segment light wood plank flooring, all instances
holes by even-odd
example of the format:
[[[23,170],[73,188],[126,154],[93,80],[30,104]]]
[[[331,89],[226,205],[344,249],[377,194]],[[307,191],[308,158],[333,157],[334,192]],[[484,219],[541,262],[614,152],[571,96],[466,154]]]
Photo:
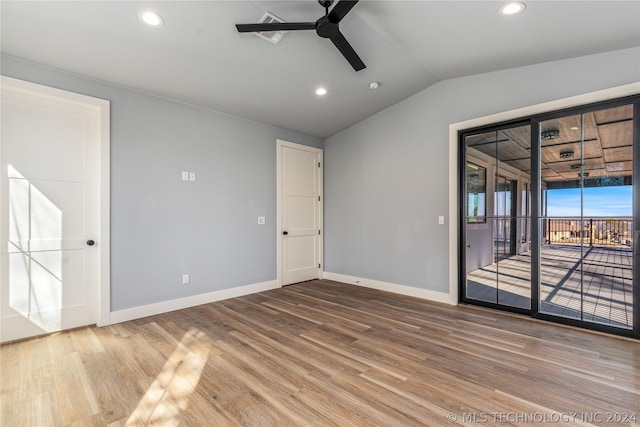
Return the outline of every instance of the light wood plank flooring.
[[[0,346],[1,365],[0,426],[174,426],[445,426],[459,424],[474,425],[640,425],[640,342],[550,324],[467,306],[453,307],[325,280],[314,281],[102,328],[88,327]]]

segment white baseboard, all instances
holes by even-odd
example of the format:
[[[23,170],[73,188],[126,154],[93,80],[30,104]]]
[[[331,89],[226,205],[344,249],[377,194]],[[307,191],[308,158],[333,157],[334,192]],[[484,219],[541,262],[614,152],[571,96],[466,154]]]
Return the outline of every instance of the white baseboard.
[[[277,280],[248,285],[202,294],[195,295],[167,301],[111,312],[109,318],[110,324],[114,324],[196,306],[209,303],[260,292],[280,288]],[[453,305],[458,304],[448,293],[426,290],[413,287],[329,272],[322,272],[322,278],[359,286],[400,294]]]
[[[364,287],[381,290],[408,296],[454,305],[458,303],[456,299],[448,293],[434,291],[417,288],[409,286],[356,277],[342,274],[327,272],[323,272],[323,279],[331,280]]]
[[[172,300],[141,306],[121,310],[110,313],[110,324],[113,324],[183,309],[209,303],[232,298],[269,290],[280,288],[280,286],[276,280],[248,285],[190,296]]]

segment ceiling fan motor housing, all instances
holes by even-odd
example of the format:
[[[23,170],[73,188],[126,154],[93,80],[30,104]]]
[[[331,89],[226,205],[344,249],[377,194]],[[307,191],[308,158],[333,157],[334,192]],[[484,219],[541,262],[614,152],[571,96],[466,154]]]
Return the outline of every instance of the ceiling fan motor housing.
[[[333,0],[318,0],[319,4],[324,8],[327,8],[331,6],[333,2]]]
[[[331,38],[339,33],[339,25],[336,23],[330,21],[329,16],[324,16],[317,21],[316,26],[316,31],[319,36],[325,38]]]

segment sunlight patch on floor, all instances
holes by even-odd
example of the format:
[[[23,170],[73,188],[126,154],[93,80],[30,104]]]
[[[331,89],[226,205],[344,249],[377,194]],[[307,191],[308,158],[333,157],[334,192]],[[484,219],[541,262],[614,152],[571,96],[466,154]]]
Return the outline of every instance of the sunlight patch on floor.
[[[181,414],[187,409],[190,396],[197,387],[203,369],[207,362],[210,350],[205,340],[207,334],[195,329],[185,334],[175,350],[169,358],[127,421],[126,425],[131,426],[143,424],[155,426],[162,425],[180,425]]]

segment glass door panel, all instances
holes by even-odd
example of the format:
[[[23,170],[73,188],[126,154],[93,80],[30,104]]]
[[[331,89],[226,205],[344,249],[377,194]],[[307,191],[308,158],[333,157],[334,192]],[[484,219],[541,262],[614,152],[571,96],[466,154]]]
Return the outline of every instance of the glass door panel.
[[[466,160],[465,189],[465,234],[466,240],[465,259],[466,269],[464,294],[466,298],[493,304],[497,304],[497,266],[495,262],[495,251],[493,233],[495,227],[493,213],[495,181],[494,177],[497,133],[493,132],[482,133],[465,137],[465,142],[467,154]]]
[[[580,275],[582,258],[581,233],[581,219],[582,205],[580,181],[580,165],[583,157],[584,139],[581,114],[540,122],[540,148],[541,176],[544,204],[542,212],[542,235],[540,253],[540,312],[580,320],[582,309],[582,293]],[[593,140],[593,135],[588,135],[587,139]]]
[[[531,309],[531,276],[530,247],[527,243],[531,224],[529,207],[530,191],[528,185],[530,178],[530,125],[525,125],[465,136],[467,158],[465,181],[465,223],[465,257],[466,269],[465,298],[493,304],[520,308],[526,310]]]
[[[543,196],[541,254],[540,289],[540,312],[582,321],[626,328],[632,328],[633,287],[632,250],[633,235],[632,186],[633,158],[633,105],[619,107],[561,117],[540,123],[541,169]]]

